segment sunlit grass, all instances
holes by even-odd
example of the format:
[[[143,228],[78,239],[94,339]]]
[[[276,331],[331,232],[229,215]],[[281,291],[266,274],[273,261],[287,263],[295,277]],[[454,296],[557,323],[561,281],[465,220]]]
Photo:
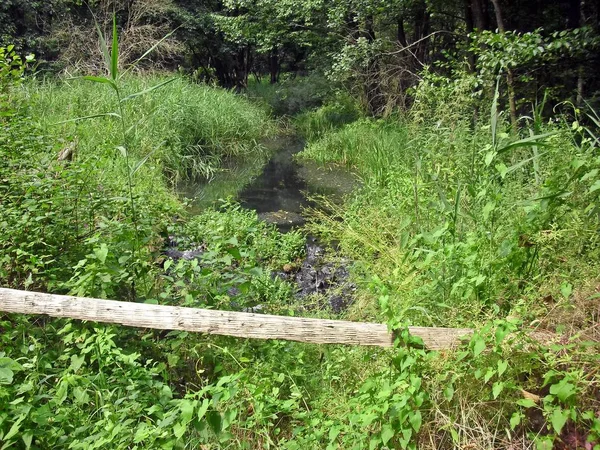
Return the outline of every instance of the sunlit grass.
[[[263,109],[228,91],[191,83],[182,78],[176,78],[172,83],[126,103],[125,114],[132,119],[130,133],[131,139],[129,151],[134,158],[160,162],[169,178],[175,180],[192,176],[210,176],[219,165],[222,158],[241,155],[249,156],[262,150],[260,140],[274,132],[275,126]],[[32,82],[25,86],[22,94],[30,104],[32,117],[47,131],[64,138],[78,140],[78,149],[81,155],[115,154],[115,147],[119,142],[120,124],[117,118],[106,117],[56,125],[63,121],[99,113],[114,111],[117,106],[107,87],[82,80],[66,80],[61,82],[53,81]],[[164,78],[152,77],[129,77],[122,81],[123,96],[142,91],[160,82]]]

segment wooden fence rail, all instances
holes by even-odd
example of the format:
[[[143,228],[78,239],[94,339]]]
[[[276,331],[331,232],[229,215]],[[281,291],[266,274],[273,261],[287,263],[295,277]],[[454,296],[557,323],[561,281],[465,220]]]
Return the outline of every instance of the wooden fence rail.
[[[308,318],[279,316],[238,312],[146,304],[49,294],[0,288],[0,312],[30,314],[42,314],[54,317],[68,318],[123,325],[134,327],[170,330],[181,330],[246,338],[289,340],[317,344],[343,344],[385,347],[392,347],[393,339],[385,324],[366,323]],[[409,327],[410,333],[423,339],[427,348],[432,350],[447,349],[457,344],[462,336],[470,335],[474,330],[464,329],[417,327]]]

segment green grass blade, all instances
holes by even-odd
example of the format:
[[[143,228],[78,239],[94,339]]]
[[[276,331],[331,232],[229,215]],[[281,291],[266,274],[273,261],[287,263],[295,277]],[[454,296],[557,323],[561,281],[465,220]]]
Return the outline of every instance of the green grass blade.
[[[559,132],[553,131],[555,132],[550,132],[538,135],[531,136],[511,143],[499,149],[498,149],[497,153],[500,154],[512,149],[529,145],[534,144],[538,146],[543,146],[548,145],[542,142],[539,142],[549,137],[557,134]]]
[[[527,164],[528,163],[532,161],[533,161],[535,165],[536,159],[546,154],[548,152],[542,152],[544,153],[536,154],[536,155],[519,162],[507,168],[505,172],[504,171],[504,176],[516,170],[521,168]]]
[[[117,87],[113,80],[110,79],[105,77],[89,76],[83,76],[82,78],[85,80],[94,82],[99,83],[103,83],[108,84],[116,90],[118,88]]]
[[[149,88],[144,90],[127,96],[122,99],[121,102],[124,102],[135,98],[144,95],[168,84],[174,81],[177,78],[172,78],[167,80]]]
[[[114,117],[118,118],[122,117],[118,114],[113,112],[109,112],[107,113],[103,113],[80,117],[63,121],[57,122],[51,125],[58,125],[67,123],[80,121],[90,119],[101,117]]]
[[[118,59],[119,55],[118,40],[118,36],[116,22],[116,16],[113,12],[113,28],[112,41],[111,64],[111,73],[112,79],[116,81],[118,76]]]
[[[495,150],[497,143],[497,128],[498,114],[497,107],[498,103],[499,91],[500,76],[498,76],[494,95],[491,107],[490,119],[491,121],[492,145]]]
[[[110,70],[111,65],[110,62],[110,56],[105,38],[102,32],[98,23],[94,18],[95,25],[100,41],[100,45],[106,68],[106,70]]]
[[[137,172],[146,162],[160,147],[160,145],[159,145],[138,162],[131,171],[131,176],[133,177]]]

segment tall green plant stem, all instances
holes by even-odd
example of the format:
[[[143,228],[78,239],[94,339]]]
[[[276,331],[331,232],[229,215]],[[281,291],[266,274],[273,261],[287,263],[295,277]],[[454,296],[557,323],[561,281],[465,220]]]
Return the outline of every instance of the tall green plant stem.
[[[133,179],[129,155],[129,141],[124,115],[124,110],[120,90],[117,85],[115,89],[117,96],[119,111],[121,127],[123,135],[123,139],[127,172],[128,188],[128,192],[130,199],[130,206],[134,228],[134,238],[132,256],[135,259],[139,244],[139,238],[137,218],[133,189]]]

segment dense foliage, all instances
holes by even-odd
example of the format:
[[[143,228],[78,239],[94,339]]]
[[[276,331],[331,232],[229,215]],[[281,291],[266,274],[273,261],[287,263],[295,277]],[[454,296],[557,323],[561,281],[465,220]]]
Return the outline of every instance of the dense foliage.
[[[0,315],[0,448],[196,448],[379,449],[600,448],[599,350],[600,270],[600,118],[597,112],[598,4],[573,0],[547,2],[383,0],[288,1],[98,0],[6,1],[0,5],[0,287],[158,304],[386,323],[397,337],[394,349],[310,345],[281,341],[255,341],[178,332],[144,330],[19,315]],[[292,133],[300,134],[307,144],[296,160],[344,168],[360,177],[361,185],[340,204],[329,197],[314,198],[307,226],[283,234],[231,199],[258,174],[270,156],[269,138]],[[329,258],[344,260],[354,286],[352,303],[339,314],[318,294],[300,299],[288,275],[303,266],[307,234],[330,244]],[[406,326],[470,327],[476,331],[457,348],[443,352],[427,351]],[[177,194],[178,184],[191,180],[200,185],[205,202],[192,208]]]

